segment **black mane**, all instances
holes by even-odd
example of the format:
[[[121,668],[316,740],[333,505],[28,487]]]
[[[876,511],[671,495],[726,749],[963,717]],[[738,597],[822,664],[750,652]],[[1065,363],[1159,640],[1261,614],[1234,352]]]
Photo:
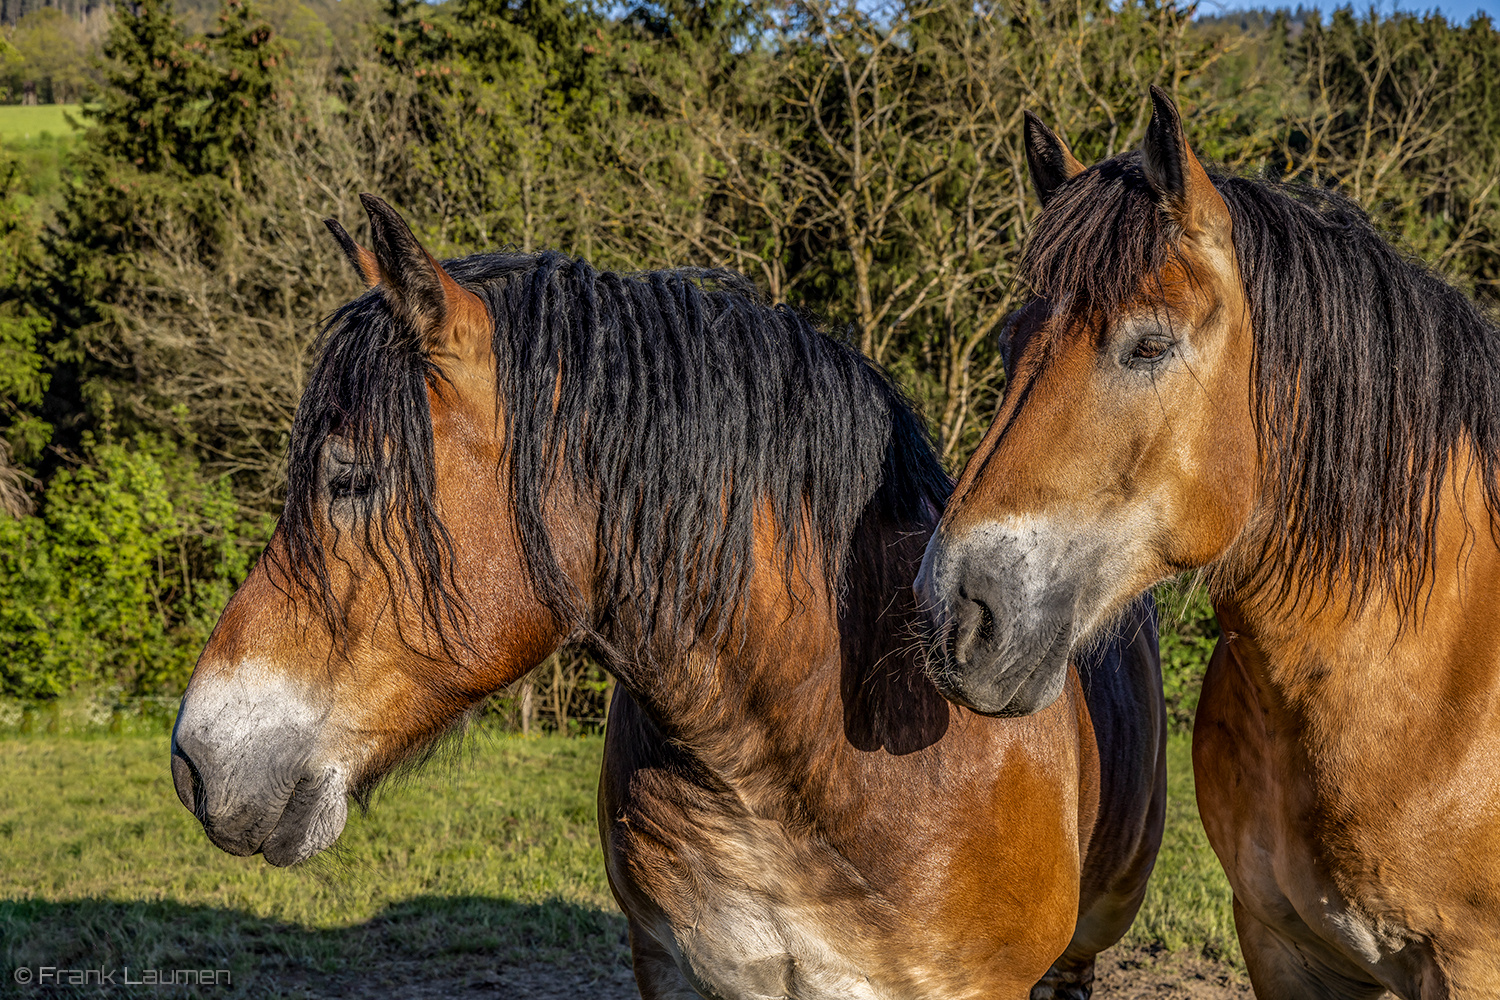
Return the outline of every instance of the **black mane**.
[[[480,296],[491,312],[515,523],[532,581],[566,628],[637,656],[727,634],[753,569],[756,514],[771,514],[787,569],[808,557],[837,586],[854,528],[871,502],[897,521],[918,522],[945,503],[950,484],[916,416],[891,382],[857,352],[820,332],[791,309],[766,305],[744,278],[725,272],[674,270],[630,276],[603,272],[557,253],[499,254],[474,255],[444,263],[454,278]],[[319,470],[326,439],[335,432],[379,471],[380,501],[364,521],[362,545],[379,560],[390,586],[413,596],[444,644],[463,633],[468,611],[451,573],[452,544],[436,511],[428,385],[450,392],[413,333],[394,317],[377,291],[346,304],[329,322],[294,425],[283,527],[290,577],[316,600],[336,632],[342,612],[329,590],[326,560],[313,517],[326,498]],[[559,486],[595,505],[593,593],[578,593],[556,561],[545,513]]]
[[[1362,603],[1377,586],[1409,614],[1417,608],[1430,574],[1443,491],[1452,461],[1469,462],[1484,486],[1492,534],[1500,501],[1500,333],[1465,295],[1383,238],[1357,204],[1330,190],[1216,175],[1213,182],[1229,207],[1239,267],[1252,312],[1255,348],[1252,394],[1264,467],[1263,500],[1273,526],[1258,584],[1270,583],[1272,565],[1282,566],[1278,600],[1311,584],[1350,585],[1350,605]],[[1114,313],[1150,289],[1153,276],[1178,255],[1174,234],[1141,173],[1136,153],[1099,164],[1063,187],[1041,217],[1022,261],[1023,278],[1035,292],[1054,300],[1070,295],[1072,316]]]

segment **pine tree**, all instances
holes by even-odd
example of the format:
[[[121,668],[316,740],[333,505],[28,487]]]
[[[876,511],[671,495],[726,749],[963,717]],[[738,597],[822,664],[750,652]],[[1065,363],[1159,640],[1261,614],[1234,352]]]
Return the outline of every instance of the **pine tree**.
[[[83,433],[109,403],[108,384],[134,379],[137,353],[152,346],[122,336],[130,318],[118,312],[122,297],[152,286],[156,279],[147,256],[168,226],[173,246],[187,247],[205,269],[217,266],[225,234],[243,208],[255,175],[254,158],[285,87],[284,47],[248,0],[225,0],[216,34],[188,38],[174,18],[170,0],[141,0],[116,8],[105,44],[105,84],[97,102],[83,112],[91,121],[73,158],[77,177],[60,215],[60,230],[48,240],[50,263],[47,286],[38,298],[68,342],[60,346],[50,405],[63,447],[75,451]]]
[[[150,174],[178,167],[190,175],[202,173],[203,138],[205,111],[212,103],[215,75],[202,42],[189,43],[174,19],[170,0],[143,0],[131,7],[122,4],[112,19],[103,49],[106,62],[107,82],[98,101],[88,114],[96,123],[87,140],[91,150]]]
[[[228,170],[228,176],[236,192],[242,189],[244,167],[256,150],[266,112],[277,100],[286,58],[284,44],[246,0],[225,0],[219,16],[220,31],[210,38],[215,80],[212,89],[212,100],[205,115],[204,135],[217,162],[212,166]]]

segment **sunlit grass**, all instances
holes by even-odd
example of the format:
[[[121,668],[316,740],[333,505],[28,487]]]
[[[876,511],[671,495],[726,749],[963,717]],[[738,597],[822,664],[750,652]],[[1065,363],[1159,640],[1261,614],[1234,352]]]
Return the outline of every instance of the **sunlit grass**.
[[[55,137],[69,136],[75,131],[69,123],[68,116],[78,121],[80,110],[79,105],[0,105],[0,143],[40,139],[45,134]]]
[[[45,732],[46,719],[38,715],[32,734],[0,736],[0,960],[8,971],[19,966],[230,968],[249,995],[282,994],[286,983],[350,974],[396,960],[444,970],[466,960],[549,962],[614,969],[627,960],[623,925],[605,883],[595,823],[595,791],[602,740],[478,735],[454,759],[382,792],[368,816],[353,815],[334,859],[291,871],[271,868],[259,858],[231,858],[210,845],[171,787],[166,733]],[[1166,840],[1145,907],[1126,942],[1239,960],[1229,916],[1229,891],[1197,823],[1185,735],[1170,744],[1171,792]]]
[[[383,793],[368,816],[353,815],[335,858],[299,870],[275,870],[258,858],[233,858],[212,847],[171,788],[166,737],[104,736],[16,736],[0,739],[0,953],[5,966],[228,967],[246,984],[296,970],[337,974],[395,958],[425,960],[480,952],[500,960],[562,960],[612,966],[624,957],[624,929],[605,884],[594,822],[594,794],[600,739],[478,738],[455,766],[438,766]]]

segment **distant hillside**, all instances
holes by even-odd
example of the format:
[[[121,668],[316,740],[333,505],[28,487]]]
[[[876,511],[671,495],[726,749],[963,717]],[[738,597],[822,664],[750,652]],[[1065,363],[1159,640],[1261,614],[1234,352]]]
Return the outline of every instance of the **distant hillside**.
[[[102,0],[0,0],[0,24],[13,25],[28,12],[43,8],[56,8],[81,21],[96,12],[112,5]]]
[[[1194,22],[1205,27],[1236,27],[1244,31],[1255,31],[1269,29],[1278,13],[1286,16],[1290,36],[1295,37],[1304,25],[1322,17],[1317,7],[1306,7],[1299,3],[1295,10],[1289,8],[1251,7],[1240,9],[1225,9],[1218,13],[1204,13],[1202,7]]]

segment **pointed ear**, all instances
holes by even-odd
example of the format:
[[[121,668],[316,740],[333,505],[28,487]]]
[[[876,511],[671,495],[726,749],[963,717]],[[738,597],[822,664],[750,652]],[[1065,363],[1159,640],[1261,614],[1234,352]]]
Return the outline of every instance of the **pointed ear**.
[[[365,283],[367,288],[372,288],[378,285],[381,280],[378,263],[373,253],[366,248],[357,244],[337,220],[330,218],[323,221],[339,245],[346,258]]]
[[[380,198],[369,194],[360,194],[370,220],[373,255],[378,266],[384,292],[393,309],[407,318],[421,335],[428,350],[448,350],[470,359],[490,351],[490,324],[487,309],[476,295],[460,286],[421,245],[400,215]]]
[[[1228,237],[1230,227],[1228,208],[1202,166],[1187,144],[1178,110],[1165,92],[1154,85],[1149,89],[1154,110],[1142,144],[1141,163],[1146,180],[1157,196],[1159,205],[1188,237]]]
[[[1030,111],[1026,111],[1024,127],[1025,146],[1030,174],[1042,205],[1046,206],[1061,185],[1084,171],[1085,167],[1076,159],[1062,139]]]

